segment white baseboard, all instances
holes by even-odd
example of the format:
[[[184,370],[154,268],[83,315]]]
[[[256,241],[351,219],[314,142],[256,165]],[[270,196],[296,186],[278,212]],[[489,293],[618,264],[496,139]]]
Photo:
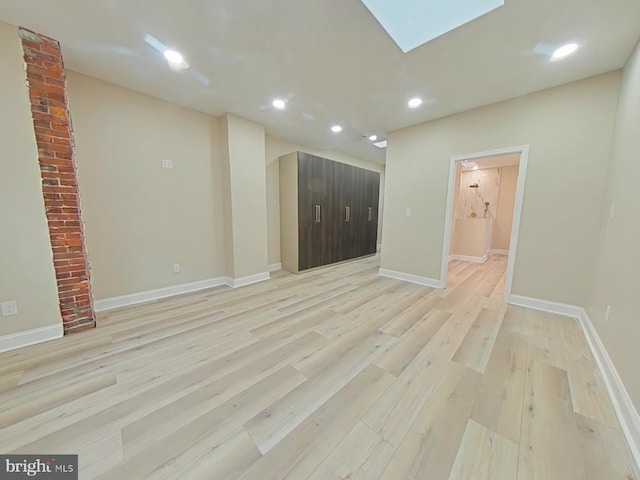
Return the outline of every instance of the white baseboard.
[[[94,308],[96,312],[137,304],[160,299],[224,285],[235,288],[251,284],[270,279],[269,271],[257,274],[239,278],[225,277],[219,277],[195,282],[141,292],[94,301]]]
[[[263,272],[261,273],[237,278],[225,277],[225,284],[230,287],[235,288],[252,284],[267,280],[271,279],[270,278],[269,272]]]
[[[490,255],[498,254],[499,255],[507,255],[509,254],[509,250],[499,249],[491,249],[489,253],[490,253]]]
[[[268,267],[268,272],[270,272],[277,271],[282,269],[282,264],[280,263],[275,263],[273,264],[269,264]]]
[[[638,468],[640,468],[640,415],[631,400],[617,371],[587,313],[582,307],[516,295],[511,295],[510,303],[548,312],[577,318],[582,328],[591,351],[595,359],[606,386],[610,398],[626,439]]]
[[[615,367],[586,311],[581,308],[580,322],[586,338],[601,373],[627,442],[637,465],[640,469],[640,416],[633,404]]]
[[[7,335],[0,337],[0,352],[4,352],[27,346],[36,344],[60,338],[64,335],[62,323],[29,330]]]
[[[380,268],[378,274],[382,276],[399,280],[407,281],[408,282],[435,288],[442,288],[440,280],[420,276],[401,272],[384,269]]]
[[[228,284],[226,277],[219,277],[195,282],[157,289],[98,300],[94,302],[95,311],[102,311],[120,307],[142,303],[172,296],[196,291]]]
[[[380,252],[382,249],[382,244],[380,243],[381,244],[377,244],[377,250],[375,251]]]
[[[531,308],[552,313],[569,316],[576,318],[580,318],[584,310],[580,307],[561,303],[512,294],[509,303],[512,304]]]
[[[481,257],[453,254],[449,256],[449,261],[454,260],[455,260],[478,263],[484,263],[487,261],[488,257],[485,253],[485,255]]]

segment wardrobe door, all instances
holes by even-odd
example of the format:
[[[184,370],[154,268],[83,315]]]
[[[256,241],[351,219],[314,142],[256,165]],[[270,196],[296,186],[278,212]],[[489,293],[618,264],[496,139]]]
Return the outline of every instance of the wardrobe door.
[[[340,260],[346,260],[354,257],[355,248],[354,247],[355,232],[353,226],[353,211],[354,191],[356,168],[345,164],[343,167],[343,180],[341,192],[342,200],[341,208],[339,214],[341,215],[336,219],[341,225],[341,249]]]
[[[312,155],[298,152],[298,193],[299,239],[299,262],[298,269],[302,270],[327,264],[332,262],[331,251],[329,247],[333,228],[331,221],[331,214],[333,198],[332,192],[333,170],[333,162]]]
[[[365,235],[366,241],[365,254],[374,254],[377,250],[377,236],[378,226],[379,202],[380,174],[372,171],[366,171],[366,220]]]
[[[319,237],[315,238],[313,244],[314,251],[313,258],[313,266],[327,265],[333,262],[333,253],[332,249],[333,237],[333,232],[335,228],[335,223],[333,219],[333,205],[334,199],[333,186],[334,170],[335,162],[319,157],[314,157],[314,162],[321,179],[321,192],[320,201],[321,211],[319,224],[320,228]]]
[[[319,230],[317,219],[319,213],[316,207],[319,203],[318,189],[315,185],[314,178],[313,164],[311,155],[300,152],[298,154],[298,234],[299,252],[298,269],[303,270],[311,267],[313,261],[312,257],[313,249],[313,240]]]
[[[366,211],[367,207],[366,190],[366,170],[359,168],[355,168],[352,190],[352,226],[353,230],[352,251],[352,258],[360,257],[367,254],[367,218]]]
[[[333,177],[332,181],[333,201],[331,213],[331,218],[332,228],[329,248],[331,252],[331,262],[338,262],[345,259],[345,251],[343,243],[343,238],[345,207],[345,197],[344,193],[345,187],[345,164],[337,162],[333,162]]]

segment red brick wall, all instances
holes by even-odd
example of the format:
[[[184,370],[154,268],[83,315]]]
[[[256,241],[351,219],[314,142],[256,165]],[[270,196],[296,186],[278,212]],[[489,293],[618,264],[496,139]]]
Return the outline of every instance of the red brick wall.
[[[26,74],[39,159],[43,193],[55,268],[60,306],[65,334],[95,327],[95,315],[93,307],[90,283],[90,274],[86,254],[74,155],[72,126],[70,121],[66,91],[65,72],[59,42],[20,28],[26,66]]]

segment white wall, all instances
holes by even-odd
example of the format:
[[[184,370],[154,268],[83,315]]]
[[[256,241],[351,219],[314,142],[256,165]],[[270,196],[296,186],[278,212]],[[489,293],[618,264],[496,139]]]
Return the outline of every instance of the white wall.
[[[2,150],[0,157],[0,302],[16,299],[18,306],[18,315],[0,318],[0,336],[52,325],[63,325],[58,305],[57,288],[44,204],[35,138],[32,122],[21,42],[17,28],[0,22],[0,103],[2,112],[0,116],[0,143]]]
[[[84,215],[87,250],[91,267],[94,299],[102,299],[213,278],[224,275],[224,248],[221,161],[222,142],[220,120],[82,75],[68,71],[68,92],[75,136],[79,183]],[[172,159],[173,169],[162,168],[162,159]],[[180,273],[173,273],[172,266],[180,263]]]
[[[618,105],[611,155],[611,164],[606,195],[601,202],[601,241],[596,256],[597,269],[587,307],[588,312],[635,405],[636,409],[640,411],[640,376],[638,369],[640,362],[640,349],[637,344],[640,337],[640,315],[638,306],[640,259],[640,204],[638,193],[640,174],[640,47],[637,46],[624,68]],[[611,307],[608,323],[604,321],[604,312],[607,305]],[[609,218],[611,206],[615,207],[613,218]]]
[[[593,255],[599,228],[598,214],[606,177],[606,165],[610,147],[620,76],[618,71],[392,132],[388,137],[383,235],[382,268],[439,280],[440,272],[449,165],[451,156],[480,152],[526,144],[530,145],[529,160],[518,249],[513,282],[513,293],[557,302],[584,305],[592,272]],[[412,217],[404,216],[405,208],[412,208]]]

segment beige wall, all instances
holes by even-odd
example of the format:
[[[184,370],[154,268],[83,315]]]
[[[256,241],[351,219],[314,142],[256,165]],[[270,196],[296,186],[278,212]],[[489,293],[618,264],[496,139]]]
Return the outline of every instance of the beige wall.
[[[269,265],[274,265],[281,262],[280,233],[280,186],[279,159],[276,158],[266,165],[266,181],[268,233],[268,259]]]
[[[267,135],[265,144],[267,169],[267,192],[269,264],[280,263],[280,216],[279,193],[279,157],[293,152],[300,151],[320,156],[332,160],[370,170],[380,172],[380,183],[378,231],[378,243],[381,243],[382,234],[385,175],[385,166],[374,162],[370,162],[348,154],[333,150],[319,150],[292,143],[274,136]]]
[[[596,258],[597,268],[592,293],[587,310],[635,405],[636,409],[640,410],[640,376],[637,369],[640,364],[640,350],[637,343],[640,338],[640,325],[638,309],[638,292],[640,265],[640,255],[638,251],[640,244],[640,204],[638,200],[638,183],[640,175],[640,47],[638,45],[624,68],[614,134],[607,194],[601,204],[601,242]],[[608,322],[604,322],[604,312],[608,304],[611,308]],[[615,206],[613,218],[609,218],[611,205]]]
[[[283,209],[280,216],[281,261],[283,269],[290,272],[299,272],[299,226],[298,203],[299,196],[298,189],[298,159],[297,152],[292,152],[280,158],[277,162],[280,166],[280,175],[282,182],[279,192],[280,204],[288,207]]]
[[[228,179],[229,183],[232,242],[231,254],[233,258],[232,268],[226,274],[235,279],[267,272],[268,257],[267,238],[267,207],[264,127],[256,123],[228,113],[222,120],[225,124],[226,142],[229,151],[225,157],[228,161]]]
[[[231,208],[231,197],[229,145],[229,138],[228,123],[226,118],[221,118],[221,168],[219,174],[222,184],[222,189],[223,199],[222,204],[223,208],[224,252],[224,271],[226,276],[233,277],[234,260],[233,253],[233,230]]]
[[[68,91],[75,136],[80,191],[86,228],[85,232],[95,299],[102,299],[222,276],[224,272],[224,248],[221,174],[221,127],[218,119],[177,106],[72,72],[68,72]],[[173,169],[162,168],[162,159],[173,160]],[[172,266],[180,263],[181,273],[173,273]]]
[[[605,179],[620,77],[620,72],[614,72],[400,130],[390,134],[387,152],[382,268],[439,280],[450,156],[473,153],[526,144],[530,147],[519,242],[513,282],[513,293],[547,300],[580,305],[585,303],[599,223],[598,215]],[[411,208],[413,213],[409,218],[404,215],[405,208]]]
[[[518,165],[501,167],[500,189],[498,198],[496,218],[494,223],[491,246],[492,249],[505,250],[509,250],[510,239],[513,217],[515,202],[515,197],[518,175]]]
[[[58,305],[57,289],[44,205],[35,139],[32,123],[21,44],[17,28],[0,22],[0,103],[2,112],[0,116],[0,144],[2,148],[0,159],[0,242],[0,302],[17,300],[18,315],[0,318],[0,336],[52,325],[63,325]]]

